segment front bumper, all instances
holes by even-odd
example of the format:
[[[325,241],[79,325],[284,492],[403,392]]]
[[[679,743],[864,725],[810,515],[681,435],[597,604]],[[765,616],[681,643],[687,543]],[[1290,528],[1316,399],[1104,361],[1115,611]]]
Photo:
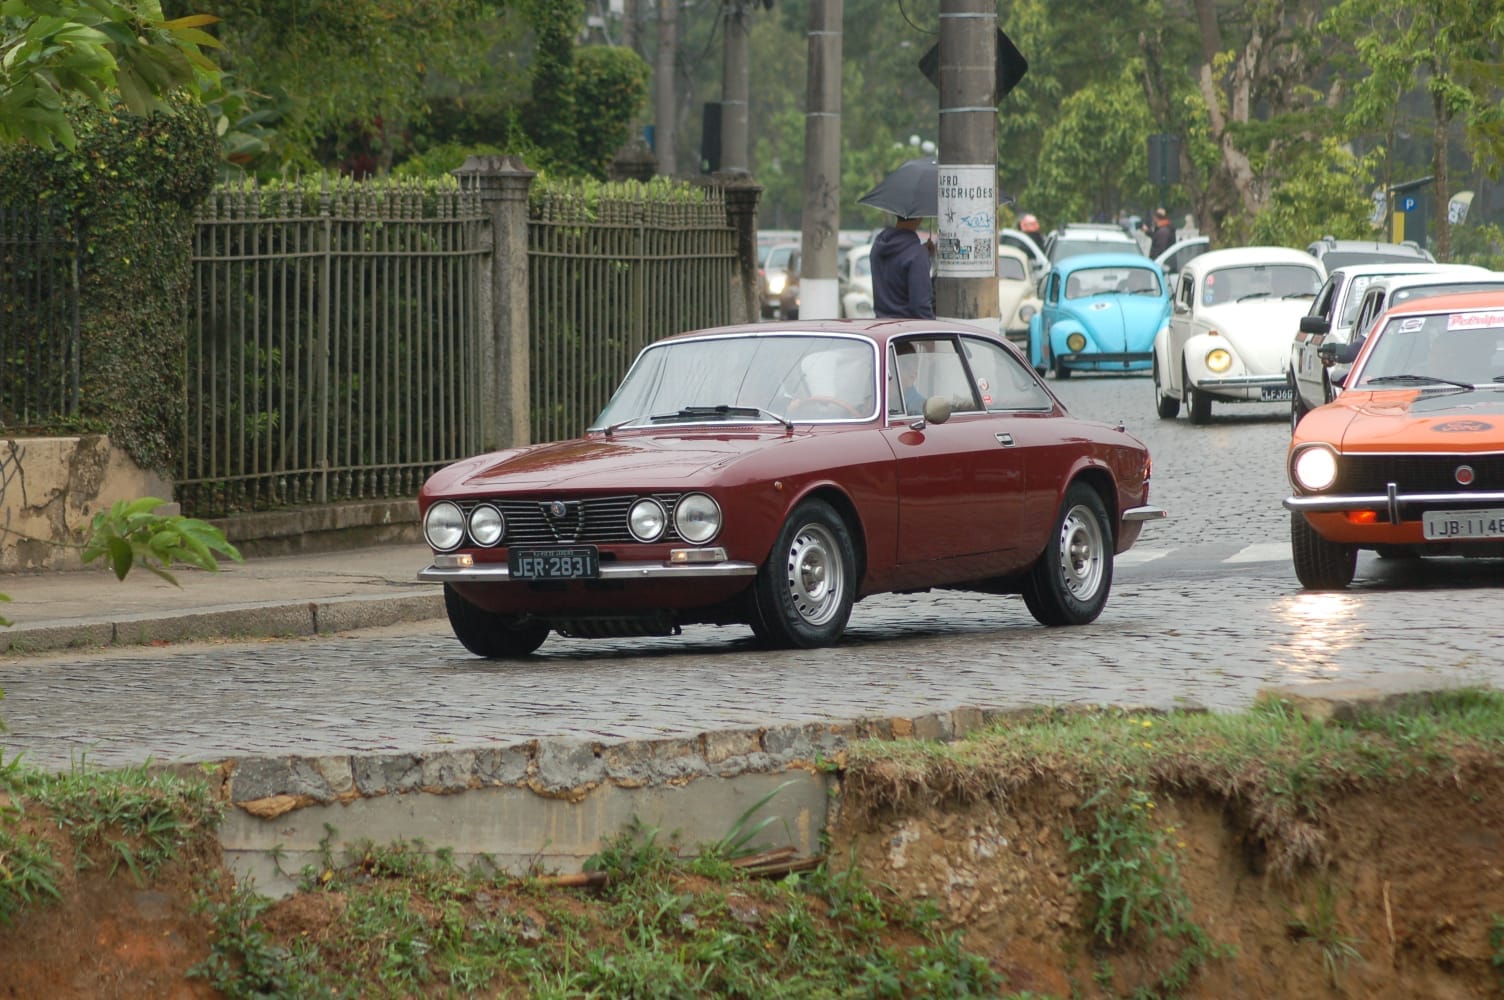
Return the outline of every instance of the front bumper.
[[[626,581],[671,581],[700,580],[755,576],[759,568],[751,563],[729,560],[715,563],[672,565],[659,562],[614,562],[601,564],[599,576],[589,580]],[[513,579],[507,565],[489,563],[466,566],[446,564],[453,556],[437,555],[434,563],[417,573],[418,581],[435,583],[530,584],[540,582],[532,579]]]
[[[1153,350],[1138,352],[1073,352],[1056,355],[1058,363],[1072,367],[1096,363],[1120,365],[1124,367],[1137,363],[1147,364],[1153,361]]]
[[[1465,509],[1486,505],[1504,505],[1504,491],[1401,493],[1394,484],[1390,484],[1385,494],[1294,495],[1285,499],[1282,505],[1287,509],[1304,513],[1343,513],[1363,511],[1373,511],[1386,515],[1390,525],[1397,525],[1406,520],[1418,520],[1421,512],[1431,510]]]

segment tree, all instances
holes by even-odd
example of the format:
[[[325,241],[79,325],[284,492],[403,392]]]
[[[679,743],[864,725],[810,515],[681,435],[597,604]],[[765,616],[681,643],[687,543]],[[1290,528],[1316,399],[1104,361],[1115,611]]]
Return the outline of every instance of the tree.
[[[0,143],[30,142],[49,150],[59,143],[72,150],[77,142],[66,113],[70,102],[84,100],[104,109],[117,93],[129,110],[140,115],[160,108],[163,95],[201,79],[212,82],[220,70],[200,49],[220,44],[201,29],[217,20],[209,15],[192,15],[165,20],[158,0],[92,0],[84,4],[47,0],[2,0],[0,8]]]

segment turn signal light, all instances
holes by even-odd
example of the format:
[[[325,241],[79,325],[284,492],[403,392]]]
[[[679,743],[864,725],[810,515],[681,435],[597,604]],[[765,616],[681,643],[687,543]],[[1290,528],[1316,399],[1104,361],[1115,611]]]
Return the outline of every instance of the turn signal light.
[[[1346,518],[1350,523],[1360,525],[1366,525],[1377,524],[1379,519],[1378,512],[1369,510],[1363,511],[1351,511],[1346,513]]]

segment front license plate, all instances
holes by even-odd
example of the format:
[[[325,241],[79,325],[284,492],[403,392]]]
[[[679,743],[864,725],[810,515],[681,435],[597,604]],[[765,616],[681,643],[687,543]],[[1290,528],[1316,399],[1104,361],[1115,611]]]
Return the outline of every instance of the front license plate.
[[[1289,385],[1283,386],[1271,387],[1267,386],[1261,388],[1261,399],[1264,401],[1290,401],[1293,397],[1293,390]]]
[[[1423,513],[1423,536],[1429,540],[1474,539],[1504,539],[1504,509],[1482,509]]]
[[[510,575],[514,578],[531,580],[584,579],[596,578],[600,576],[598,549],[592,545],[566,548],[511,549],[508,554],[508,566]]]

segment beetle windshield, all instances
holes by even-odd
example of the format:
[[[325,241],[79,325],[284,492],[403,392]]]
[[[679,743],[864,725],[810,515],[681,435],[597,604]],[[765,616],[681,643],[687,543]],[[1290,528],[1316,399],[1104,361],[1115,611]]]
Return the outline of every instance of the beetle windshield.
[[[1137,267],[1109,266],[1080,268],[1072,272],[1066,282],[1065,298],[1072,299],[1102,294],[1142,294],[1152,296],[1161,295],[1162,286],[1158,269]]]
[[[767,422],[797,411],[814,419],[864,419],[876,417],[876,350],[872,342],[861,338],[790,334],[729,336],[667,342],[651,346],[641,354],[591,429],[625,426],[640,421],[645,423],[726,421]],[[811,409],[811,400],[822,404]]]

